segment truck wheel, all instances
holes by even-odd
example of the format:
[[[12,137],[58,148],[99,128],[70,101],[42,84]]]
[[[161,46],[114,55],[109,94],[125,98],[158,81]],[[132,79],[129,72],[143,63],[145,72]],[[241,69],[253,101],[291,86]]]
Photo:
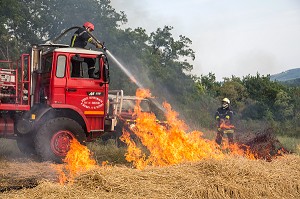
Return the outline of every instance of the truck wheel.
[[[62,162],[70,148],[70,141],[75,138],[82,144],[83,144],[86,138],[83,128],[75,121],[71,119],[62,117],[61,118],[57,118],[49,120],[43,125],[41,127],[37,132],[35,139],[35,145],[36,151],[43,161],[51,161],[59,163],[63,163]]]
[[[28,155],[36,155],[36,152],[34,146],[34,142],[32,134],[28,134],[24,135],[18,135],[17,140],[16,138],[17,144],[17,145],[19,149],[23,154]]]

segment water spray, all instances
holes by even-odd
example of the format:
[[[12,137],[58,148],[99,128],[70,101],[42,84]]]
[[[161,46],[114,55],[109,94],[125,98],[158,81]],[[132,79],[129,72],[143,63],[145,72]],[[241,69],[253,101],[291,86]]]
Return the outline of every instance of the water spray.
[[[118,66],[135,84],[140,88],[144,88],[144,86],[138,81],[137,81],[130,71],[123,66],[112,54],[109,50],[104,51],[109,55],[109,56]]]
[[[108,55],[117,65],[135,84],[140,88],[144,88],[144,87],[140,82],[136,80],[132,73],[123,65],[115,58],[110,51],[106,49],[105,51]],[[153,98],[148,99],[158,108],[162,111],[165,112],[165,110],[157,100]]]

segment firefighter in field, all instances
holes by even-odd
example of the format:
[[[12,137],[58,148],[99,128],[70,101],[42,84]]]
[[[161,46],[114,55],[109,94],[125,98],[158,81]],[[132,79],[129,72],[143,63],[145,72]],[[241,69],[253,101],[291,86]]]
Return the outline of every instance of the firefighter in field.
[[[217,144],[221,145],[224,134],[227,136],[229,145],[233,144],[233,139],[234,127],[232,123],[233,117],[233,112],[230,108],[230,101],[228,98],[224,98],[222,101],[222,106],[219,108],[217,110],[215,114],[215,118],[217,122],[217,135],[215,140]]]
[[[78,29],[74,34],[71,39],[71,43],[70,46],[73,47],[85,48],[88,42],[89,43],[94,44],[96,48],[102,48],[105,52],[106,50],[106,48],[101,44],[91,37],[88,33],[94,31],[94,24],[93,24],[90,22],[85,22],[83,25],[83,27],[79,28]],[[90,78],[94,77],[95,64],[95,60],[91,59],[87,60],[84,60],[87,62],[88,66],[88,72]],[[74,71],[74,75],[71,76],[79,77],[79,72],[80,74],[79,67],[75,67],[77,68]],[[74,64],[75,65],[78,65],[78,63],[76,64],[75,61]]]

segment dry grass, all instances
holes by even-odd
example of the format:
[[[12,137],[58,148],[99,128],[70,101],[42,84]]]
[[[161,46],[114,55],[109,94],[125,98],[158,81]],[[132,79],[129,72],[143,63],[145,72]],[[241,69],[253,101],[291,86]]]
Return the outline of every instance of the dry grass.
[[[291,137],[281,136],[277,136],[279,141],[283,144],[286,149],[290,151],[299,155],[300,155],[300,138]]]
[[[149,167],[142,171],[122,166],[104,166],[83,174],[76,178],[74,184],[61,185],[52,181],[41,181],[35,188],[18,190],[0,193],[0,198],[4,199],[13,198],[91,198],[223,198],[289,198],[300,198],[300,157],[295,155],[288,155],[278,158],[271,162],[267,162],[262,160],[248,160],[244,158],[233,158],[221,160],[204,160],[199,162],[189,163],[166,167],[158,168]]]
[[[92,153],[93,157],[97,162],[100,166],[103,161],[107,161],[111,164],[128,164],[128,163],[125,159],[125,154],[127,150],[127,148],[123,147],[117,147],[117,146],[114,140],[110,139],[105,143],[99,140],[99,141],[88,143],[88,145],[87,145],[89,149]]]

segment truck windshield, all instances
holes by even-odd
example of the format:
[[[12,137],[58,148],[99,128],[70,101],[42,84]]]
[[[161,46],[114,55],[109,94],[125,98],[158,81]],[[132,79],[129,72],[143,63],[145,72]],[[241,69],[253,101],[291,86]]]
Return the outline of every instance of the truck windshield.
[[[99,58],[82,57],[81,55],[80,59],[72,59],[71,62],[71,77],[76,78],[99,78]],[[76,54],[75,56],[72,57],[76,57]]]

